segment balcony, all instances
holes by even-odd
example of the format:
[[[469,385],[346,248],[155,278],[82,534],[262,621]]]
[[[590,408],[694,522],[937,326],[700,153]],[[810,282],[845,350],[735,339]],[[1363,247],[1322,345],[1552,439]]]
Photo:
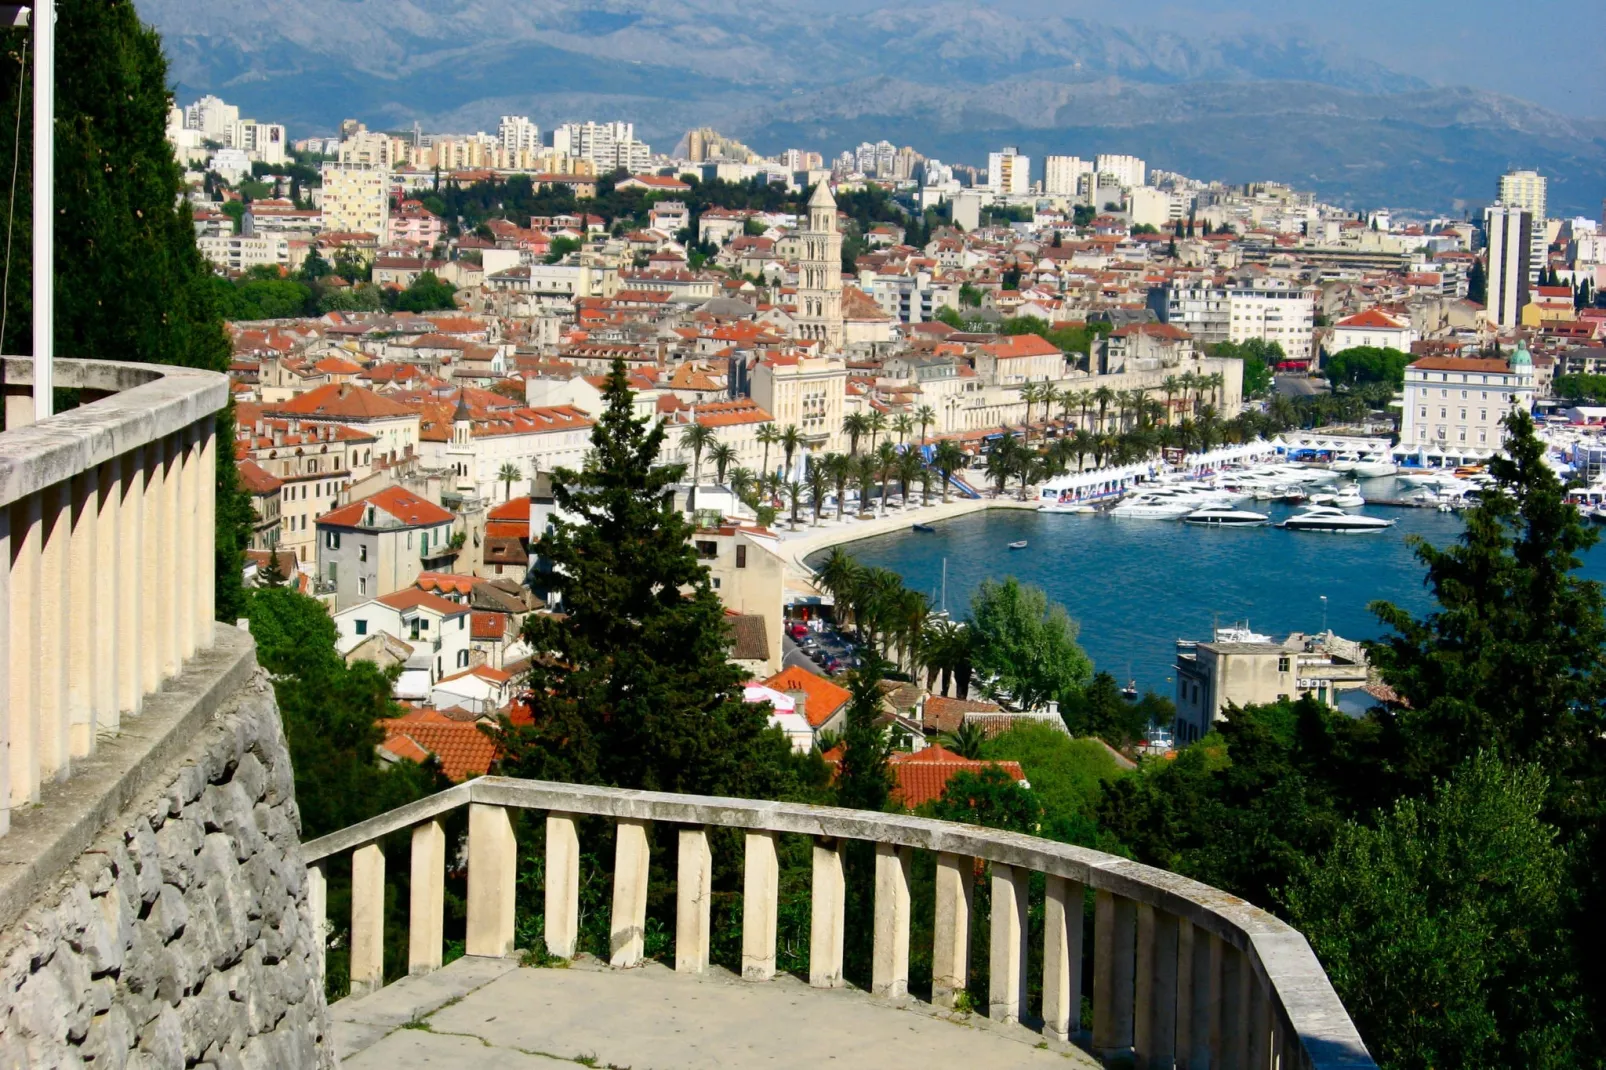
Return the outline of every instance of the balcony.
[[[3,359],[7,428],[0,436],[0,560],[10,567],[0,568],[0,660],[10,684],[0,689],[0,745],[8,753],[0,772],[0,836],[10,830],[12,811],[51,802],[42,793],[91,758],[101,737],[118,732],[124,718],[139,715],[150,698],[181,675],[186,663],[214,645],[214,414],[228,402],[228,380],[217,373],[121,362],[56,359],[56,387],[81,391],[81,406],[33,424],[31,359]]]
[[[326,931],[329,863],[350,856],[350,997],[331,1006],[334,1042],[346,1065],[361,1068],[454,1060],[465,1065],[519,1065],[519,1053],[540,1052],[593,1065],[680,1067],[822,1064],[908,1066],[930,1070],[988,1065],[1093,1065],[1094,1057],[1146,1066],[1307,1070],[1375,1066],[1303,936],[1264,911],[1208,886],[1099,852],[1032,837],[913,817],[792,804],[665,794],[489,777],[478,779],[304,845],[314,927]],[[585,959],[564,970],[517,969],[514,958],[516,855],[512,810],[545,814],[544,918],[546,954],[565,960],[575,956],[580,921],[580,817],[611,819],[616,831],[608,965]],[[777,974],[779,840],[800,835],[812,841],[807,978]],[[711,965],[712,828],[742,830],[741,976]],[[650,828],[655,822],[676,828],[674,968],[645,960]],[[408,978],[384,988],[386,861],[379,840],[411,830]],[[909,995],[914,852],[935,855],[932,1000]],[[465,956],[443,968],[445,873],[448,857],[467,860]],[[849,840],[874,844],[874,917],[848,916],[843,847]],[[976,875],[990,882],[988,992],[960,996],[968,977]],[[844,932],[861,924],[874,928],[870,991],[846,987],[843,974]],[[467,807],[467,847],[447,844],[445,817]],[[1028,944],[1034,917],[1041,917],[1041,956]],[[1084,995],[1091,998],[1091,1029],[1082,1030]]]

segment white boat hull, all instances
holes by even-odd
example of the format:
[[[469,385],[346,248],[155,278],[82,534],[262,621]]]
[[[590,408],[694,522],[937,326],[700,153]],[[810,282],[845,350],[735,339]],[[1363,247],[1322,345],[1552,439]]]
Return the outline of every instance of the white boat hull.
[[[1399,468],[1391,462],[1362,462],[1353,469],[1353,474],[1358,478],[1378,478],[1395,475]]]

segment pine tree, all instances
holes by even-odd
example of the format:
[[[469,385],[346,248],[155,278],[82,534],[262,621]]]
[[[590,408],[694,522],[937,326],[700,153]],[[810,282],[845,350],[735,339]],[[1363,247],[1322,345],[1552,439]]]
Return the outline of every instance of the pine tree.
[[[724,611],[690,542],[691,526],[673,507],[673,491],[684,466],[658,466],[665,430],[635,416],[623,362],[615,361],[602,398],[606,407],[592,434],[592,454],[583,471],[557,470],[553,494],[561,513],[540,548],[553,567],[543,586],[557,595],[562,615],[529,617],[522,636],[538,654],[526,683],[533,725],[504,724],[504,774],[644,789],[773,798],[795,790],[797,762],[783,734],[768,727],[765,707],[742,702],[742,674],[727,660]]]
[[[130,0],[58,0],[56,30],[56,227],[55,345],[58,356],[178,365],[224,371],[231,352],[213,297],[212,272],[196,248],[190,212],[180,201],[181,173],[164,134],[171,99],[159,35],[141,22]],[[220,619],[234,620],[245,612],[240,573],[251,513],[232,460],[233,409],[219,415],[217,465],[216,611]],[[11,206],[10,262],[3,345],[7,354],[31,354],[31,195],[25,177]],[[27,78],[18,62],[0,63],[0,115],[31,108],[31,60]],[[32,156],[29,126],[0,121],[0,158],[15,159],[19,175],[28,175]],[[11,30],[7,37],[8,57],[20,57],[28,30]]]
[[[278,588],[286,585],[287,579],[280,562],[280,552],[270,547],[267,563],[260,570],[258,574],[258,586],[264,588]]]
[[[1468,274],[1468,299],[1481,305],[1487,303],[1487,277],[1482,258],[1475,258]]]

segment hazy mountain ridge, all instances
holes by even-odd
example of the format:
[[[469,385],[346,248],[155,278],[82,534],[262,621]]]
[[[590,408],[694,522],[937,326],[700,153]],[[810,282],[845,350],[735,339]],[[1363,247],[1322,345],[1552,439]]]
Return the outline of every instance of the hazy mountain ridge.
[[[1554,173],[1552,199],[1559,209],[1596,211],[1606,182],[1606,123],[1569,119],[1515,99],[1468,89],[1443,89],[1295,35],[1140,32],[1064,17],[1022,19],[995,8],[952,2],[809,16],[797,4],[757,6],[725,0],[501,0],[213,0],[145,0],[141,13],[162,30],[181,97],[216,91],[259,118],[285,121],[295,136],[330,130],[348,115],[389,127],[491,128],[503,113],[529,114],[544,125],[584,117],[632,119],[651,142],[667,149],[689,125],[708,123],[768,151],[798,144],[830,152],[881,136],[949,159],[978,162],[1002,141],[1017,141],[1029,152],[1138,151],[1156,165],[1223,179],[1276,178],[1310,186],[1335,199],[1410,207],[1446,207],[1454,200],[1486,200],[1497,173],[1510,163],[1532,162]]]

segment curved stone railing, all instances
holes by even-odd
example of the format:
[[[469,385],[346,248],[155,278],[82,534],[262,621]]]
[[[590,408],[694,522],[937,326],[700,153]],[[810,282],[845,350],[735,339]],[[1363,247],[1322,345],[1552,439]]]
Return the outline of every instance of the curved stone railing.
[[[0,436],[0,665],[7,675],[0,692],[0,835],[9,830],[11,810],[40,802],[42,786],[67,777],[74,762],[92,754],[98,734],[118,729],[122,715],[138,713],[147,697],[180,672],[185,661],[211,645],[214,607],[215,414],[228,403],[227,377],[214,372],[121,362],[61,359],[54,362],[56,387],[81,391],[83,405],[32,424],[32,360],[3,357],[7,428]]]
[[[872,992],[893,997],[908,993],[912,851],[936,854],[933,998],[948,1005],[968,977],[972,883],[977,861],[988,863],[991,882],[989,1017],[1015,1023],[1027,1017],[1028,891],[1032,872],[1046,875],[1041,1031],[1055,1040],[1084,1040],[1097,1055],[1133,1054],[1139,1067],[1216,1067],[1284,1070],[1375,1066],[1302,934],[1245,901],[1182,877],[1096,851],[1028,836],[909,816],[805,805],[631,791],[486,776],[305,844],[315,924],[326,928],[326,859],[351,851],[350,969],[354,994],[383,984],[385,861],[379,839],[412,829],[409,970],[417,975],[442,965],[446,839],[442,815],[468,805],[466,954],[501,957],[513,951],[516,848],[509,807],[545,811],[545,937],[548,953],[565,958],[575,954],[579,919],[579,815],[613,818],[617,827],[610,942],[614,966],[641,962],[647,902],[649,823],[666,822],[679,826],[675,958],[677,972],[701,973],[710,962],[710,826],[745,829],[741,974],[751,981],[769,980],[776,972],[778,893],[777,835],[800,834],[813,837],[809,983],[820,988],[842,985],[845,890],[842,843],[853,839],[876,844]],[[1083,958],[1092,957],[1092,1035],[1079,1037]],[[1084,948],[1082,913],[1086,889],[1096,897],[1092,949]]]

